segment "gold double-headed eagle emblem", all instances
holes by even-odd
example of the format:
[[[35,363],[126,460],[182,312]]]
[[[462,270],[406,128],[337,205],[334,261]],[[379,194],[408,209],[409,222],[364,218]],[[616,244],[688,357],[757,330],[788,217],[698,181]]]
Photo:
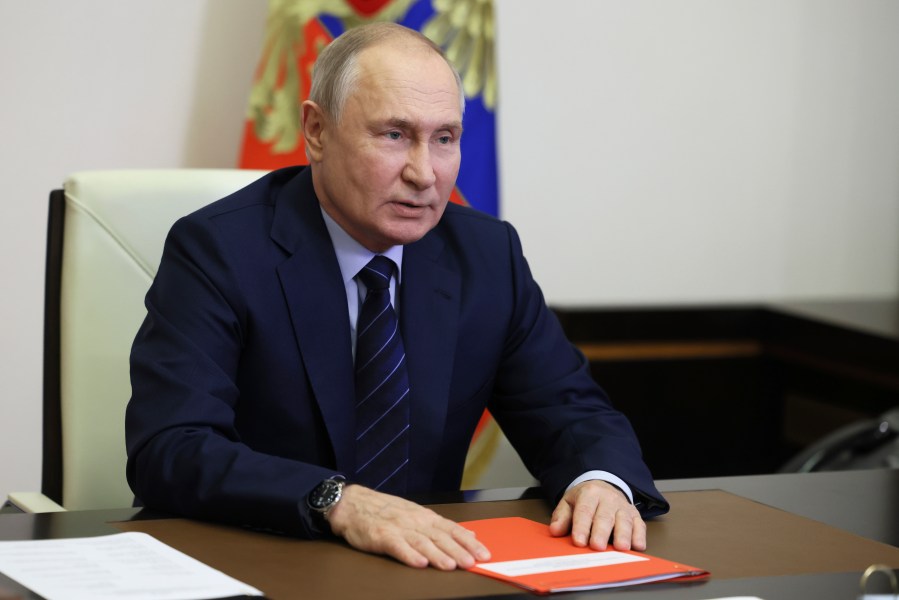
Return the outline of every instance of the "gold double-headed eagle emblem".
[[[313,19],[324,13],[341,20],[346,29],[366,23],[381,21],[401,21],[415,0],[393,0],[386,2],[373,14],[363,15],[351,0],[270,0],[263,52],[247,108],[247,118],[252,122],[255,136],[259,141],[270,144],[273,153],[289,153],[297,149],[301,134],[299,105],[302,99],[303,85],[311,79],[311,71],[302,69],[298,57],[307,52],[306,26]],[[497,92],[494,53],[494,28],[492,0],[433,0],[434,16],[423,25],[422,33],[444,49],[449,59],[461,73],[466,98],[481,96],[486,107],[495,108]],[[316,56],[326,42],[317,39],[314,52]]]

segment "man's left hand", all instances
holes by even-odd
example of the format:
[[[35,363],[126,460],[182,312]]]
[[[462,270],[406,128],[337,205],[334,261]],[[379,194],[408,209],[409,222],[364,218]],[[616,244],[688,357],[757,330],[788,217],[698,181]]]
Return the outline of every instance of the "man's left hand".
[[[618,550],[631,550],[642,551],[646,549],[646,526],[639,513],[620,489],[604,481],[598,480],[588,480],[577,485],[567,491],[553,512],[550,528],[551,534],[558,537],[571,533],[574,544],[583,547],[588,545],[595,550],[605,550],[613,534],[613,547]]]

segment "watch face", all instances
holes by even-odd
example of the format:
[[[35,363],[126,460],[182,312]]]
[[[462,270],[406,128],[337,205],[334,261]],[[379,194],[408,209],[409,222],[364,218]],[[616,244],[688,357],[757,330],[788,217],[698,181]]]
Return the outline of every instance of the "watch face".
[[[341,483],[337,481],[328,479],[322,482],[310,493],[308,501],[310,507],[316,510],[323,511],[330,507],[340,499]]]

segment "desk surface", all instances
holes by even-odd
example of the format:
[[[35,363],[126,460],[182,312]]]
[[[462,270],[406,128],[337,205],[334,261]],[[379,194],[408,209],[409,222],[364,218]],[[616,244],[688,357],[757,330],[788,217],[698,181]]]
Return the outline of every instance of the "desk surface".
[[[899,569],[899,510],[899,470],[887,470],[661,481],[660,487],[673,503],[672,514],[649,523],[650,552],[712,570],[713,578],[706,583],[646,586],[625,591],[632,600],[647,598],[711,598],[730,595],[754,595],[770,600],[781,598],[854,598],[860,571],[874,559]],[[292,598],[315,587],[318,597],[353,595],[357,597],[480,597],[520,595],[516,588],[477,575],[408,569],[390,560],[353,551],[339,542],[308,542],[182,519],[167,519],[147,511],[124,509],[36,515],[0,515],[0,539],[27,539],[108,534],[125,529],[148,531],[166,542],[266,591],[275,599]],[[496,490],[436,498],[435,509],[453,518],[466,519],[518,514],[539,520],[548,518],[550,508],[529,490]],[[258,580],[264,569],[279,571],[280,582]]]
[[[663,480],[657,483],[663,493],[678,491],[704,489],[721,489],[783,510],[828,524],[865,537],[899,547],[899,469],[873,470],[792,474],[780,474],[728,477]]]

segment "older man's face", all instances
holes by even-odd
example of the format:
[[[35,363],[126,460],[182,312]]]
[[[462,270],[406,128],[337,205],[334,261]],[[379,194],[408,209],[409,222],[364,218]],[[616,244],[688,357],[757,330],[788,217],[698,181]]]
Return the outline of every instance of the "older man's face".
[[[460,143],[462,119],[458,86],[452,72],[441,57],[423,47],[400,42],[368,48],[358,56],[359,77],[346,102],[338,125],[326,115],[321,115],[320,151],[311,151],[315,188],[324,209],[356,240],[371,251],[380,252],[391,246],[411,243],[423,237],[441,218],[455,183],[461,160]],[[307,120],[316,117],[306,105],[304,115]]]

